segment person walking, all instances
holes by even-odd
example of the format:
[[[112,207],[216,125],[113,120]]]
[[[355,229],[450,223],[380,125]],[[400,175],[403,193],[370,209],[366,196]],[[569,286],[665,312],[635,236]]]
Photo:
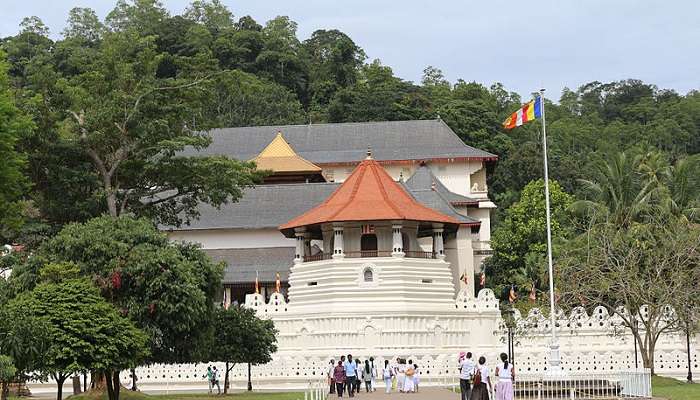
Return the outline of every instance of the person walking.
[[[508,362],[508,355],[505,353],[501,353],[500,358],[503,364],[496,367],[495,375],[498,377],[498,381],[496,385],[496,400],[513,400],[514,395],[513,382],[515,378],[514,365]]]
[[[206,378],[208,382],[208,393],[211,394],[212,394],[213,384],[213,374],[211,366],[208,366],[207,369]]]
[[[344,384],[346,379],[345,374],[345,369],[342,361],[338,361],[338,364],[334,368],[333,375],[333,379],[335,383],[336,387],[336,391],[339,397],[343,397],[344,388]]]
[[[470,352],[460,352],[458,360],[458,364],[460,373],[460,382],[461,400],[469,400],[471,396],[472,385],[472,380],[475,366],[472,360],[471,361],[472,353]]]
[[[486,360],[484,356],[481,356],[478,361],[478,364],[475,369],[473,381],[473,386],[470,398],[470,400],[489,400],[489,394],[492,388],[488,368],[485,364]]]
[[[372,391],[372,368],[369,360],[365,360],[365,364],[363,374],[363,380],[364,378],[366,392],[368,393]]]
[[[415,370],[414,370],[410,360],[409,363],[406,367],[406,374],[404,382],[403,389],[404,393],[411,393],[415,392],[415,384],[414,378]]]
[[[358,395],[360,392],[363,379],[363,372],[361,360],[357,359],[355,360],[356,366],[356,374],[355,387],[355,391]]]
[[[216,385],[218,393],[216,394],[221,394],[221,390],[219,382],[219,377],[217,368],[214,365],[212,372],[212,390],[214,385],[215,387]]]
[[[394,376],[393,369],[389,364],[389,360],[385,360],[384,367],[382,372],[382,376],[385,383],[386,388],[385,393],[389,394],[390,392],[391,394],[392,382],[392,377]]]
[[[354,397],[354,391],[355,387],[354,386],[356,378],[356,365],[353,359],[351,354],[348,353],[347,360],[344,364],[345,374],[345,386],[347,389],[349,397]]]
[[[346,357],[345,355],[341,355],[340,360],[343,366],[344,369],[345,367]],[[343,391],[346,391],[345,386],[347,383],[347,379],[344,379],[343,386]]]
[[[418,366],[417,364],[413,364],[414,370],[414,375],[413,379],[414,379],[415,392],[418,392],[419,387],[420,377],[419,373]]]
[[[404,389],[405,377],[406,368],[405,370],[405,362],[402,358],[397,358],[397,362],[396,373],[395,373],[397,380],[397,390],[401,393],[403,393]]]
[[[329,394],[333,394],[335,393],[335,389],[334,374],[335,363],[333,359],[331,359],[329,363],[329,369],[328,367],[327,377],[329,385],[330,385]]]
[[[376,391],[376,381],[377,371],[376,367],[374,363],[374,357],[370,357],[371,371],[371,385],[372,391]]]

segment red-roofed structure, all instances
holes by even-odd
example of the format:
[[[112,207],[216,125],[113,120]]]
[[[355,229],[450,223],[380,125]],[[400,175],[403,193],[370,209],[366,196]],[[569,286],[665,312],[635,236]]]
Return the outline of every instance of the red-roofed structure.
[[[395,182],[379,163],[370,156],[360,163],[342,185],[321,204],[305,213],[280,226],[280,230],[288,237],[294,237],[294,228],[319,225],[324,223],[343,222],[397,221],[414,221],[422,223],[433,223],[444,224],[446,228],[455,228],[461,223],[454,218],[434,210],[416,201],[405,189]]]

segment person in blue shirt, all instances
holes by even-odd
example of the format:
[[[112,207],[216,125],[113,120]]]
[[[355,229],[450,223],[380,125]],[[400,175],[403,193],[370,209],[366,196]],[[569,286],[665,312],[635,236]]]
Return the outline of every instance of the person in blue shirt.
[[[346,381],[345,385],[348,390],[349,397],[354,397],[354,385],[356,377],[356,367],[357,369],[356,363],[353,361],[351,353],[347,355],[347,360],[344,365],[345,369]]]

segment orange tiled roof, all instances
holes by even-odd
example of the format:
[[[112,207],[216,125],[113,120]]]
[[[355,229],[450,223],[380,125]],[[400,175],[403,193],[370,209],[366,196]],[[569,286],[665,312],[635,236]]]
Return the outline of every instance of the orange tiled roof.
[[[320,205],[282,225],[279,229],[283,230],[329,222],[354,221],[398,220],[407,220],[453,224],[460,224],[457,220],[425,206],[413,199],[400,185],[395,182],[376,160],[369,157],[358,165],[346,181]]]
[[[296,154],[296,153],[286,141],[279,131],[276,136],[252,161],[256,162],[258,170],[271,170],[278,173],[293,172],[321,172],[321,168]]]

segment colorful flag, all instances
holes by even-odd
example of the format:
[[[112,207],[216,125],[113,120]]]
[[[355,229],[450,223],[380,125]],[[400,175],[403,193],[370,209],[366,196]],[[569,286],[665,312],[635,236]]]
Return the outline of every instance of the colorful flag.
[[[463,273],[460,278],[460,280],[464,282],[465,286],[466,285],[468,284],[468,280],[467,275],[466,273]]]
[[[485,286],[486,280],[485,272],[482,271],[481,273],[480,280],[480,286],[483,287]]]
[[[276,274],[276,293],[280,293],[281,288],[280,275],[278,271]]]
[[[517,293],[515,292],[514,285],[511,285],[511,287],[509,291],[509,303],[513,304],[517,299]]]
[[[502,124],[505,129],[511,129],[541,117],[542,115],[542,110],[541,97],[537,96],[535,99],[524,105],[517,111],[512,114]]]
[[[255,294],[259,294],[260,293],[259,280],[258,271],[256,271],[255,286]]]
[[[535,284],[533,281],[531,289],[529,296],[529,300],[533,303],[536,302],[537,298]]]

